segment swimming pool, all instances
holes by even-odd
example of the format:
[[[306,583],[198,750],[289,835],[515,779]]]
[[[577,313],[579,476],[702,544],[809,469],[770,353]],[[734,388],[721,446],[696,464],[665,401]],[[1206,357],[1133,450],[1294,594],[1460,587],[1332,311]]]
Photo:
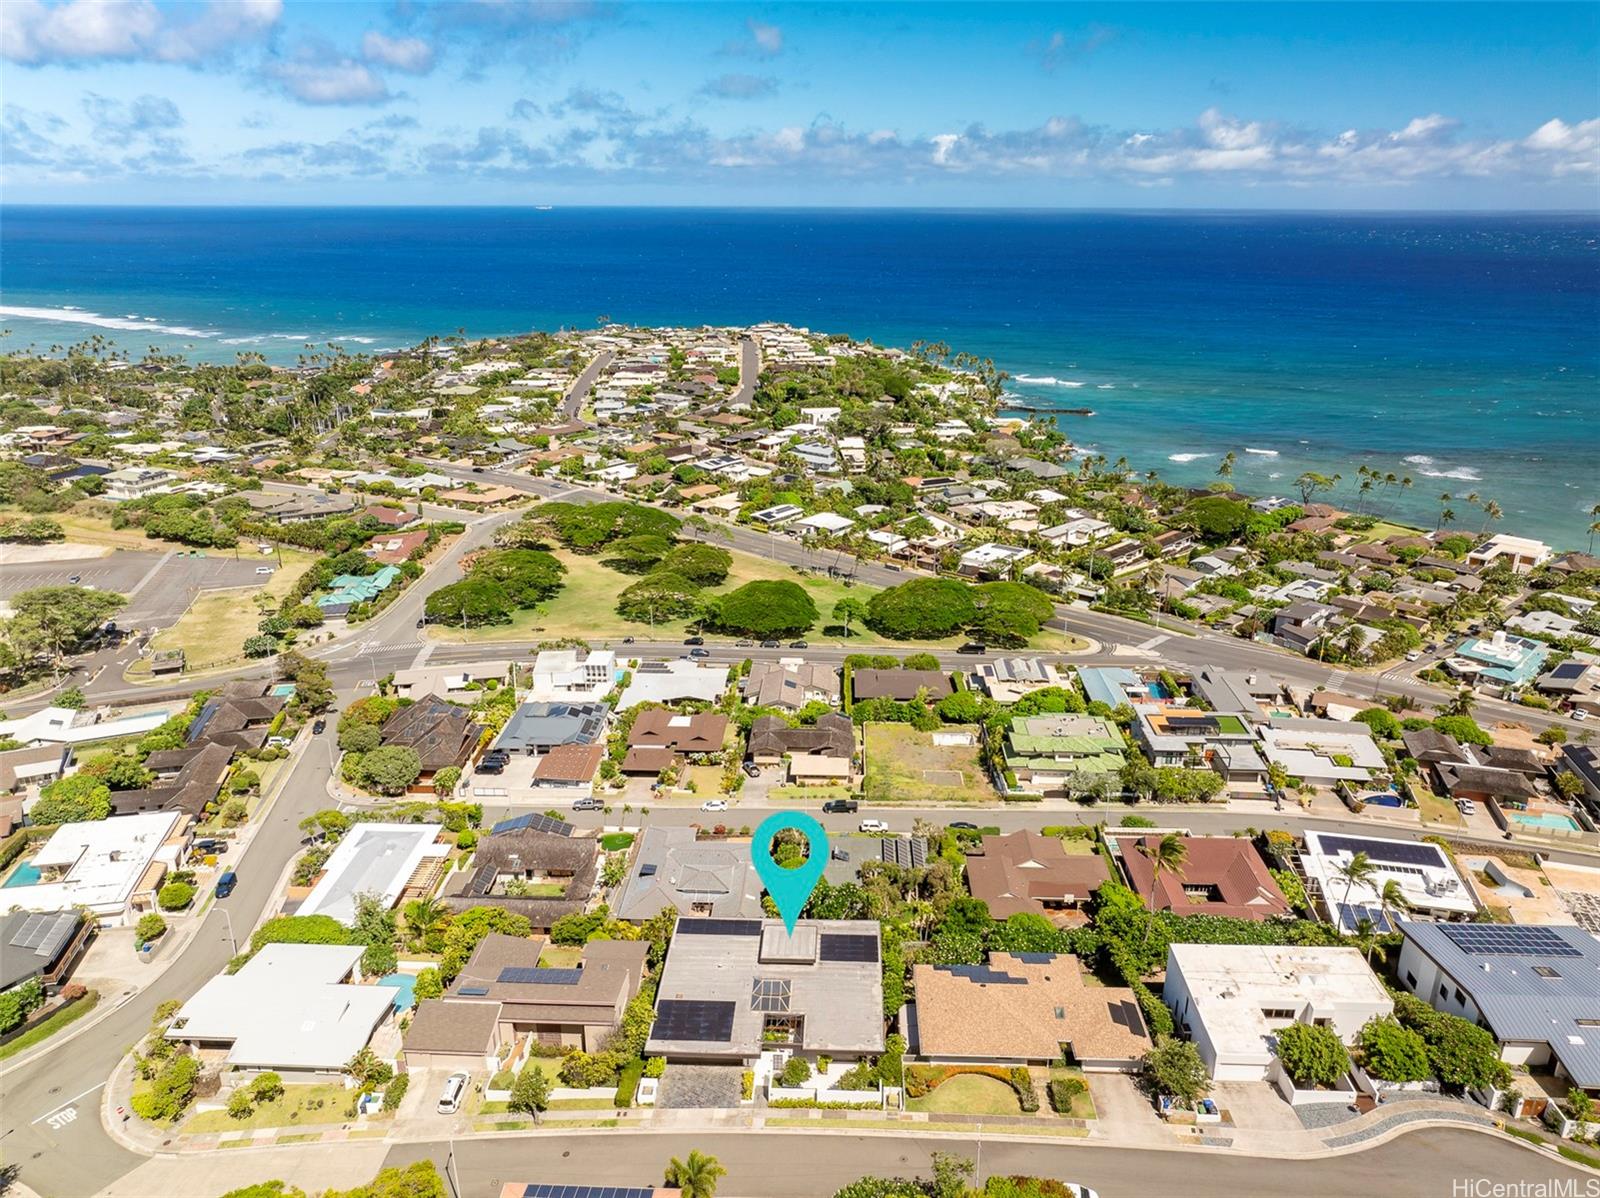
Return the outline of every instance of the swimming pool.
[[[1507,812],[1508,817],[1513,821],[1522,825],[1567,831],[1581,831],[1580,826],[1572,817],[1558,813],[1543,813],[1531,814],[1523,812]]]
[[[394,988],[396,992],[393,1001],[394,1009],[398,1012],[407,1010],[415,1005],[414,991],[416,978],[414,974],[396,973],[380,978],[377,985]]]
[[[42,875],[38,868],[27,862],[23,862],[16,867],[0,888],[8,888],[30,886],[38,884]]]

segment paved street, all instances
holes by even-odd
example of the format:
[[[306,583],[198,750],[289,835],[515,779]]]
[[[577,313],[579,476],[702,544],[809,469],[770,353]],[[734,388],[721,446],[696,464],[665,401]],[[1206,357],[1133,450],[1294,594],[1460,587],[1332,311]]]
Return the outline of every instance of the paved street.
[[[246,940],[271,897],[284,865],[300,846],[299,820],[327,804],[325,789],[334,733],[332,728],[303,754],[237,869],[240,883],[231,897],[214,904],[189,947],[152,986],[88,1029],[41,1054],[0,1072],[0,1109],[4,1109],[4,1159],[20,1166],[22,1179],[46,1198],[87,1198],[144,1160],[123,1149],[105,1134],[99,1116],[100,1088],[126,1050],[147,1031],[155,1008],[166,999],[187,997],[223,968],[234,952],[228,936],[229,920],[239,942]]]
[[[1289,1194],[1307,1198],[1452,1198],[1452,1180],[1486,1178],[1499,1182],[1564,1180],[1581,1188],[1592,1176],[1556,1160],[1537,1156],[1504,1137],[1438,1128],[1403,1136],[1364,1153],[1317,1160],[1270,1160],[1225,1154],[1111,1149],[1066,1141],[1054,1143],[978,1140],[972,1138],[778,1130],[741,1132],[548,1135],[455,1142],[453,1179],[460,1183],[455,1198],[492,1198],[507,1181],[631,1185],[659,1184],[667,1161],[695,1149],[715,1155],[729,1172],[717,1192],[730,1198],[821,1198],[862,1175],[929,1175],[932,1152],[953,1152],[981,1162],[984,1176],[1015,1174],[1045,1175],[1092,1186],[1104,1198],[1181,1195],[1185,1198],[1236,1198],[1243,1194]],[[429,1156],[443,1169],[449,1144],[396,1145],[385,1162],[393,1166]]]
[[[560,411],[562,420],[569,421],[575,419],[582,408],[583,402],[602,371],[610,364],[614,357],[613,352],[605,351],[596,356],[580,374],[564,396]]]

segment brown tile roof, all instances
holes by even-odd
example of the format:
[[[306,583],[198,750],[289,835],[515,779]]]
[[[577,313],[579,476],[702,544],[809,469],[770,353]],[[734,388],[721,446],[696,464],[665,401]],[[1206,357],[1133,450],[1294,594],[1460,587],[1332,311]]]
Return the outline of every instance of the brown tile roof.
[[[886,697],[903,703],[915,699],[919,691],[926,689],[935,700],[953,692],[954,686],[950,674],[937,670],[883,669],[866,668],[852,671],[852,698],[858,700]]]
[[[720,714],[704,713],[687,716],[662,708],[648,708],[638,713],[631,728],[629,739],[630,747],[664,747],[680,753],[713,753],[721,750],[728,725],[728,717]]]
[[[1086,986],[1079,961],[1070,955],[1052,955],[1044,960],[991,952],[987,970],[1017,981],[985,981],[986,973],[920,964],[913,968],[918,1052],[926,1057],[1038,1061],[1058,1058],[1065,1044],[1079,1060],[1134,1061],[1150,1049],[1152,1043],[1138,1005],[1129,988]]]
[[[533,775],[535,781],[564,782],[589,782],[594,776],[606,751],[602,745],[590,745],[568,744],[554,747],[540,759]]]
[[[482,1054],[487,1052],[500,1016],[501,1004],[491,1001],[451,1001],[443,999],[429,999],[419,1004],[404,1039],[404,1049],[408,1051],[471,1054]]]
[[[992,917],[1001,920],[1018,913],[1044,914],[1044,902],[1085,901],[1099,885],[1109,879],[1109,871],[1100,855],[1068,855],[1059,840],[1028,829],[1007,835],[983,837],[981,854],[967,858],[966,871],[971,894],[987,903]]]
[[[854,727],[849,717],[830,712],[819,718],[814,726],[791,727],[778,716],[765,716],[753,721],[749,738],[749,752],[752,757],[777,757],[785,755],[810,755],[849,759],[854,755]]]
[[[1258,920],[1290,914],[1290,907],[1250,841],[1231,837],[1182,837],[1186,855],[1181,874],[1165,871],[1157,878],[1145,849],[1155,849],[1162,837],[1148,836],[1123,841],[1123,865],[1131,885],[1152,910],[1171,910],[1178,914],[1204,914]],[[1190,888],[1210,887],[1209,896],[1192,897]]]
[[[400,707],[381,727],[382,744],[410,747],[418,753],[424,772],[435,772],[449,766],[463,766],[477,745],[482,730],[465,710],[434,695],[415,704]]]
[[[635,774],[656,774],[675,763],[678,755],[669,748],[657,746],[636,746],[628,750],[620,767],[622,773]]]

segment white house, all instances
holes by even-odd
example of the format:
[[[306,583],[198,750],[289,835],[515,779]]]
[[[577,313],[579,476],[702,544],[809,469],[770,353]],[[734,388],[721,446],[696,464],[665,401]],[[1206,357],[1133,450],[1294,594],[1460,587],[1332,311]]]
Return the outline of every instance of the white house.
[[[424,889],[416,880],[429,868],[436,869],[448,855],[449,845],[438,843],[439,824],[369,823],[355,823],[327,859],[320,881],[297,910],[298,915],[326,914],[348,925],[354,920],[359,896],[376,895],[386,908],[393,907],[408,889]]]
[[[1498,532],[1468,553],[1466,561],[1469,566],[1483,568],[1505,561],[1509,562],[1513,570],[1518,573],[1527,573],[1548,561],[1552,554],[1551,547],[1540,541]]]
[[[819,512],[795,521],[795,527],[804,530],[806,534],[819,533],[834,535],[842,534],[855,526],[855,522],[847,517],[830,512]]]
[[[103,497],[108,500],[118,502],[140,499],[153,495],[172,491],[180,480],[178,476],[170,471],[145,466],[128,466],[101,476],[105,486]]]
[[[1286,718],[1271,721],[1261,729],[1261,753],[1270,762],[1281,764],[1291,777],[1299,778],[1312,785],[1330,786],[1342,780],[1358,787],[1365,784],[1387,767],[1381,750],[1372,739],[1370,729],[1364,723],[1314,719]]]
[[[1032,551],[1024,547],[1004,545],[996,543],[987,543],[969,550],[962,554],[959,561],[959,571],[964,574],[981,577],[1002,576],[1008,574],[1012,567],[1032,557]]]
[[[1447,920],[1469,919],[1479,908],[1470,887],[1443,850],[1432,843],[1364,836],[1354,836],[1307,830],[1301,860],[1310,895],[1318,895],[1329,920],[1345,933],[1353,933],[1364,917],[1380,932],[1391,930],[1391,913],[1384,910],[1380,898],[1386,882],[1393,880],[1401,887],[1409,916]],[[1352,881],[1341,873],[1359,852],[1373,871],[1368,881]]]
[[[1386,990],[1356,948],[1246,945],[1172,944],[1169,949],[1163,996],[1179,1029],[1191,1038],[1211,1077],[1219,1082],[1266,1080],[1276,1055],[1275,1034],[1293,1023],[1323,1024],[1332,1028],[1346,1044],[1353,1043],[1362,1026],[1372,1018],[1391,1014],[1393,1005]]]
[[[38,881],[28,885],[10,885],[0,890],[0,910],[59,910],[81,906],[106,927],[122,926],[135,922],[140,914],[156,909],[156,895],[168,870],[177,867],[188,838],[183,830],[189,816],[176,811],[143,813],[99,821],[63,824],[27,863],[38,872]]]
[[[789,523],[804,515],[804,509],[796,505],[787,503],[772,506],[752,513],[751,519],[769,527],[774,527]]]
[[[685,659],[664,662],[648,661],[640,664],[618,702],[616,709],[619,713],[646,701],[667,704],[685,701],[717,702],[728,689],[729,667]]]
[[[615,682],[617,667],[615,653],[610,650],[587,651],[572,649],[541,650],[535,659],[528,698],[540,701],[566,700],[583,701],[596,701],[608,694]]]

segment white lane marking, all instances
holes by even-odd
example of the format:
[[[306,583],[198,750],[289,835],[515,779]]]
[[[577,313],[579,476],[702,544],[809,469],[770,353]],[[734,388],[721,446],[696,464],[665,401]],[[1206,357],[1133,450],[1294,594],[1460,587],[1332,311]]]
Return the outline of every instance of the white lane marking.
[[[102,1088],[106,1084],[102,1082],[83,1091],[51,1111],[33,1120],[33,1125],[46,1120],[51,1120],[51,1127],[58,1129],[76,1119],[77,1113],[75,1109],[68,1110],[82,1098]],[[61,1123],[56,1123],[55,1118],[66,1115]]]
[[[1169,634],[1162,634],[1153,637],[1135,646],[1137,648],[1143,651],[1152,651],[1171,638]]]

